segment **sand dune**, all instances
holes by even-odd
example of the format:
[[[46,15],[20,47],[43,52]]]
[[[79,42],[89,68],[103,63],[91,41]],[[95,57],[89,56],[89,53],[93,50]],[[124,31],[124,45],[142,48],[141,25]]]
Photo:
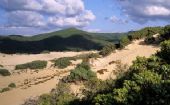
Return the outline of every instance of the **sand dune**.
[[[151,56],[151,55],[156,53],[160,48],[158,46],[152,45],[146,45],[141,43],[143,43],[143,39],[135,41],[133,41],[131,45],[126,46],[126,48],[122,50],[118,50],[114,53],[113,53],[110,55],[104,58],[100,58],[96,60],[93,60],[92,66],[93,64],[93,69],[91,70],[97,71],[103,69],[108,69],[106,70],[108,71],[103,74],[102,75],[98,74],[98,78],[105,80],[106,79],[110,78],[111,71],[114,70],[115,70],[115,64],[109,65],[109,62],[114,61],[120,60],[123,64],[126,64],[131,65],[133,60],[135,60],[137,56],[143,56],[147,57]]]
[[[50,62],[48,62],[48,67],[44,70],[38,71],[40,72],[33,71],[29,71],[21,73],[14,73],[12,76],[8,77],[0,77],[0,88],[2,88],[8,85],[9,83],[14,82],[17,84],[17,88],[4,93],[0,94],[0,104],[3,105],[18,105],[24,102],[24,100],[25,100],[30,97],[34,97],[42,94],[50,92],[51,89],[55,87],[59,79],[64,76],[69,74],[69,70],[75,67],[73,66],[68,67],[64,70],[59,70],[54,68],[50,68]],[[109,65],[109,62],[113,61],[120,60],[125,64],[131,65],[132,61],[135,60],[136,56],[143,56],[148,57],[156,52],[159,48],[158,46],[150,45],[146,45],[140,44],[144,41],[142,40],[138,40],[129,45],[124,49],[122,50],[118,50],[114,53],[108,56],[103,58],[93,59],[90,61],[92,66],[92,70],[96,72],[99,70],[103,69],[107,69],[107,72],[104,72],[104,74],[97,74],[99,78],[104,80],[109,78],[112,71],[115,70],[115,64],[113,64]],[[84,53],[90,53],[88,52],[52,52],[49,54],[39,54],[33,55],[35,54],[25,55],[19,55],[13,54],[15,55],[0,54],[0,64],[4,65],[4,66],[12,72],[16,64],[21,64],[32,61],[37,60],[50,60],[56,58],[73,56]],[[82,61],[76,61],[78,62],[73,62],[79,64]],[[28,82],[23,85],[25,81]]]

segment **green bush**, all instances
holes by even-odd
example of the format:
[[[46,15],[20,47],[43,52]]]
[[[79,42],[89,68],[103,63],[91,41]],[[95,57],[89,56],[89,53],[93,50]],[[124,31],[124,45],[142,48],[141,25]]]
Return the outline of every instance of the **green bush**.
[[[16,86],[16,84],[14,83],[10,83],[8,86],[8,87],[13,88],[17,87]]]
[[[64,58],[60,58],[56,60],[53,60],[55,68],[57,65],[58,68],[63,69],[67,67],[71,64],[71,61],[69,61],[74,59],[70,57],[62,57]]]
[[[164,59],[168,62],[170,62],[170,55],[169,57],[170,53],[170,40],[168,40],[161,43],[161,51],[159,52],[158,53],[159,56]]]
[[[103,47],[103,49],[98,53],[103,56],[107,56],[111,54],[111,53],[115,51],[115,49],[116,49],[114,44],[107,44],[107,45]]]
[[[20,69],[42,69],[46,68],[47,64],[47,61],[43,61],[37,60],[38,61],[33,61],[28,63],[16,65],[15,69],[17,70]]]
[[[144,41],[146,44],[153,44],[155,42],[155,38],[153,37],[146,37]]]
[[[11,90],[10,89],[9,87],[5,87],[7,88],[3,88],[1,91],[1,93]]]
[[[0,67],[2,67],[4,66],[0,64]]]
[[[161,34],[161,37],[165,40],[169,40],[170,38],[170,25],[166,25],[168,26],[165,26]]]
[[[81,54],[74,57],[76,59],[82,59],[83,61],[87,62],[90,61],[88,60],[92,58],[96,59],[100,57],[101,56],[97,53],[90,53],[86,54]]]
[[[158,33],[162,33],[163,29],[163,27],[147,27],[140,30],[136,31],[134,31],[129,33],[128,38],[131,40],[139,39],[147,37],[151,37],[153,35]]]
[[[0,75],[4,76],[8,76],[12,74],[7,70],[5,69],[0,69]]]
[[[96,78],[97,77],[95,72],[91,71],[90,67],[88,63],[83,62],[82,64],[78,65],[77,66],[74,70],[71,71],[70,75],[63,79],[64,82],[71,82],[80,81],[89,80],[93,78]]]
[[[119,43],[119,47],[122,48],[123,48],[129,44],[130,44],[131,41],[129,40],[128,36],[125,36],[121,38]]]
[[[51,95],[49,94],[44,94],[40,96],[38,100],[38,105],[52,105],[51,99],[52,99]]]
[[[47,50],[45,50],[40,53],[42,54],[49,54],[51,52]]]

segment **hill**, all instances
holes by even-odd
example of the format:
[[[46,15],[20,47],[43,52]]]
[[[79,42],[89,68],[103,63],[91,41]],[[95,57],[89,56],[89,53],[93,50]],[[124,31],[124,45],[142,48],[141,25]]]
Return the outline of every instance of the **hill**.
[[[109,43],[111,43],[115,42],[119,40],[121,36],[125,35],[124,34],[114,33],[90,33],[85,31],[79,30],[75,28],[71,28],[67,29],[61,30],[58,31],[49,33],[41,34],[33,36],[26,36],[16,35],[4,36],[0,36],[0,52],[5,53],[40,53],[44,51],[72,51],[91,50],[99,50],[104,46]]]

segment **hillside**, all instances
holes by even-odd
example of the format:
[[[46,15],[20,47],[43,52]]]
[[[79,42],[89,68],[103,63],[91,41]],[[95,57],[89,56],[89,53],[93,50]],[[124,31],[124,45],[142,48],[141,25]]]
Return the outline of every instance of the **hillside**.
[[[115,42],[119,40],[121,36],[125,35],[123,34],[115,33],[91,33],[73,28],[69,28],[69,29],[62,30],[54,32],[42,34],[37,35],[28,37],[28,36],[15,35],[5,36],[0,36],[0,52],[5,53],[40,53],[44,51],[71,51],[90,50],[98,50],[102,48],[104,46],[109,43]]]

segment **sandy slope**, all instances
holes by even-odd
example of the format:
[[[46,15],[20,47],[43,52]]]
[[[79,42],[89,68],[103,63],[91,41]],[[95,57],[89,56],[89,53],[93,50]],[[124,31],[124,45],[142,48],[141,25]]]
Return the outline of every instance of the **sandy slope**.
[[[59,78],[61,78],[61,77],[69,74],[69,70],[75,67],[76,66],[71,66],[64,70],[60,70],[53,68],[49,68],[50,66],[50,62],[48,62],[48,67],[44,70],[38,71],[40,72],[33,71],[29,71],[21,73],[14,73],[12,76],[8,77],[0,77],[0,88],[6,87],[9,83],[14,82],[17,84],[17,88],[7,92],[0,94],[0,105],[18,105],[24,102],[27,98],[40,95],[44,93],[48,93],[52,88],[54,88],[57,83]],[[115,64],[109,65],[108,63],[112,61],[120,60],[125,64],[126,62],[129,66],[133,60],[135,60],[136,56],[144,56],[149,57],[150,55],[155,53],[160,48],[150,45],[143,45],[139,44],[144,40],[138,40],[127,46],[124,50],[116,51],[116,53],[112,53],[110,56],[103,58],[99,58],[95,60],[91,60],[92,68],[92,70],[97,71],[101,69],[108,69],[106,70],[108,71],[103,74],[102,75],[98,74],[98,78],[105,80],[105,79],[109,78],[112,71],[115,70]],[[15,55],[17,54],[12,55],[0,54],[0,64],[5,65],[5,69],[6,68],[10,69],[11,72],[13,72],[14,67],[16,64],[20,64],[36,60],[50,60],[55,58],[73,56],[84,53],[89,53],[87,52],[53,52],[49,54],[39,54],[35,55],[31,54],[32,55]],[[82,61],[76,61],[78,62],[73,62],[76,64],[80,63]]]
[[[93,64],[93,70],[96,71],[103,69],[107,69],[108,72],[106,72],[103,74],[102,75],[98,74],[98,78],[105,80],[106,79],[110,78],[111,71],[115,70],[115,64],[109,65],[109,62],[119,60],[121,60],[122,63],[125,64],[131,65],[132,61],[136,59],[137,56],[143,56],[148,57],[157,52],[158,49],[159,51],[159,47],[158,46],[150,45],[145,45],[141,43],[143,43],[143,39],[141,40],[133,41],[133,43],[127,46],[126,47],[126,48],[122,50],[118,50],[114,53],[113,53],[110,55],[104,58],[100,58],[96,60],[93,60],[92,66]]]
[[[16,83],[17,86],[18,87],[7,92],[2,93],[2,95],[0,92],[0,105],[18,105],[23,103],[27,98],[36,96],[40,95],[44,93],[49,93],[53,87],[54,88],[55,88],[57,83],[60,78],[69,74],[69,70],[73,69],[75,66],[73,65],[63,70],[60,70],[56,68],[50,67],[51,63],[49,60],[51,60],[55,58],[66,57],[75,56],[81,54],[90,53],[88,52],[52,52],[49,54],[42,54],[18,55],[15,54],[11,55],[4,54],[0,54],[0,64],[1,64],[11,72],[12,74],[11,76],[5,77],[0,76],[0,89],[9,86],[7,85],[13,82]],[[46,69],[37,71],[35,70],[26,70],[22,72],[14,70],[15,65],[20,64],[26,63],[35,60],[46,60],[48,61],[48,64]],[[76,65],[76,64],[81,63],[81,60],[77,60],[79,61],[72,61],[72,63]]]

